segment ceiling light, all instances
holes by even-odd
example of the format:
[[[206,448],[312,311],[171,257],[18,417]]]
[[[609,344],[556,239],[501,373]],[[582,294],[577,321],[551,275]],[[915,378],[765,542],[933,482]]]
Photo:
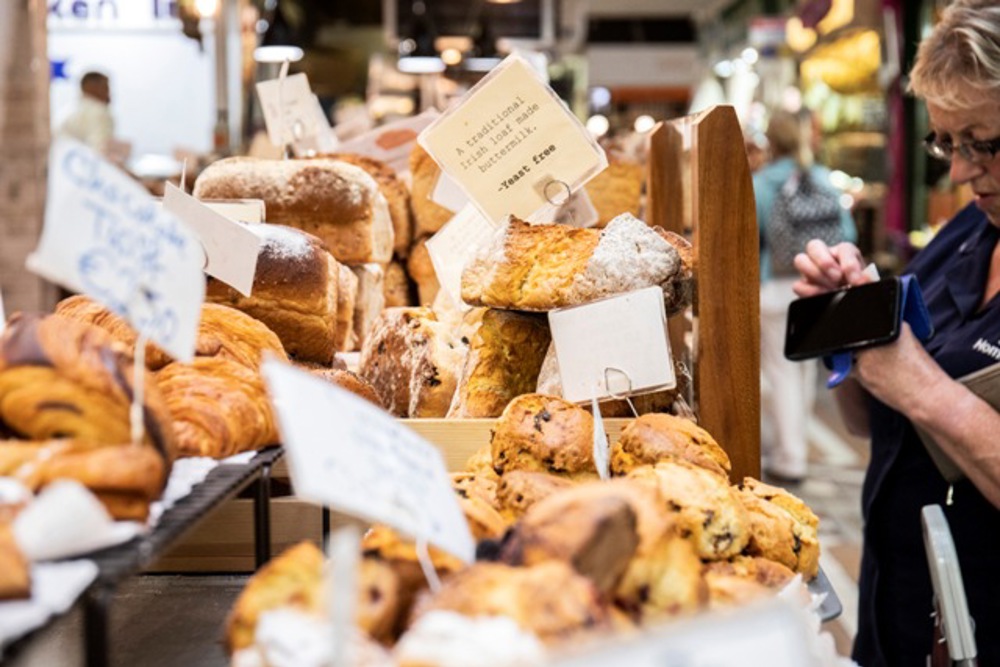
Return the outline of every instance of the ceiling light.
[[[741,53],[741,59],[750,65],[757,63],[759,59],[759,54],[757,50],[751,47],[749,47],[744,49]]]
[[[457,48],[447,48],[442,51],[441,56],[441,60],[446,64],[444,65],[453,66],[458,65],[462,60],[462,54]]]
[[[590,90],[590,103],[593,108],[598,109],[602,108],[610,104],[612,97],[610,90],[605,87],[595,87]]]
[[[715,75],[721,78],[728,78],[732,76],[734,72],[733,63],[727,58],[716,63],[713,68]]]
[[[633,126],[635,131],[639,133],[645,133],[651,131],[656,124],[655,119],[649,115],[643,114],[636,118]]]
[[[397,68],[402,72],[412,74],[437,73],[443,72],[446,67],[445,63],[440,57],[432,56],[408,56],[399,58]]]
[[[501,62],[501,58],[497,57],[469,57],[464,60],[464,69],[471,72],[489,72]]]
[[[304,52],[301,48],[293,46],[277,46],[264,46],[256,48],[253,55],[255,61],[259,63],[272,63],[297,62],[304,56]]]
[[[600,114],[595,114],[586,120],[586,128],[593,136],[598,137],[604,136],[608,132],[610,125],[608,118]]]

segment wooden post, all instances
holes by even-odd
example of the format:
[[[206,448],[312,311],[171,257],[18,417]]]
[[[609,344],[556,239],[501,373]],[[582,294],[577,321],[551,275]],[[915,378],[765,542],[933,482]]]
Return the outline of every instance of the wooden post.
[[[691,365],[694,407],[701,425],[713,435],[726,450],[732,461],[731,481],[738,482],[745,476],[760,477],[760,336],[759,313],[759,243],[753,189],[740,126],[733,107],[723,106],[656,126],[650,136],[648,222],[689,237],[695,251],[695,294],[690,328],[681,315],[670,319],[671,342],[675,350],[687,350]],[[689,333],[690,349],[684,341]]]

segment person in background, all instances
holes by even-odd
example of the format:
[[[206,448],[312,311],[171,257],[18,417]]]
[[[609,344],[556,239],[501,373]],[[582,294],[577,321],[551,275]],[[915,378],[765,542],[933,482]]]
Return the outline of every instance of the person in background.
[[[772,114],[765,134],[772,159],[753,174],[753,183],[761,242],[760,276],[761,368],[767,398],[763,406],[765,433],[762,440],[763,468],[768,480],[787,485],[800,483],[807,473],[807,423],[813,407],[817,377],[815,363],[795,363],[784,358],[784,343],[788,305],[795,297],[793,286],[798,276],[790,266],[786,272],[776,272],[772,265],[768,239],[769,222],[779,193],[792,176],[804,171],[817,187],[833,191],[829,169],[815,163],[813,158],[814,126],[809,112],[798,114],[776,109]],[[855,226],[849,212],[838,206],[834,216],[839,217],[841,238],[849,240],[856,239]]]
[[[921,508],[929,504],[942,504],[955,544],[975,633],[980,665],[1000,665],[1000,578],[997,574],[997,547],[1000,528],[1000,414],[955,379],[994,364],[1000,332],[1000,114],[1000,4],[994,0],[959,0],[947,7],[931,33],[922,41],[910,76],[909,91],[926,102],[932,131],[924,143],[931,156],[949,162],[952,183],[970,185],[976,199],[952,218],[905,270],[919,278],[936,334],[922,345],[905,323],[896,342],[857,352],[852,377],[836,390],[836,399],[848,428],[871,439],[871,457],[862,492],[864,539],[860,580],[858,629],[853,658],[866,667],[924,665],[933,637],[933,592],[922,537]],[[867,282],[859,250],[848,242],[831,246],[813,240],[794,262],[801,276],[794,289],[804,297]],[[914,429],[926,430],[967,477],[951,487],[939,472]]]
[[[90,71],[84,74],[81,80],[81,95],[78,107],[62,124],[57,131],[57,136],[73,138],[84,143],[99,153],[107,155],[112,147],[112,142],[114,135],[114,120],[110,110],[110,79],[102,73]]]

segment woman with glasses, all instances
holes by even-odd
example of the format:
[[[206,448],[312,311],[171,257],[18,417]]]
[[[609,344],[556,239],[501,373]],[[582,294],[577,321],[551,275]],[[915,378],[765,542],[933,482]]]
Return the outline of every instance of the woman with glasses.
[[[930,35],[922,41],[910,77],[910,91],[925,101],[933,131],[924,143],[931,156],[950,162],[951,181],[970,186],[976,200],[952,219],[905,270],[918,276],[935,329],[934,337],[922,345],[906,325],[895,343],[858,352],[852,377],[835,392],[846,425],[856,433],[871,437],[871,458],[863,489],[864,540],[859,599],[859,624],[853,657],[863,666],[924,666],[933,634],[933,593],[922,539],[920,509],[927,504],[943,504],[959,557],[981,665],[1000,664],[1000,414],[954,379],[1000,362],[1000,147],[1000,1],[959,0],[948,7]],[[801,276],[794,289],[802,297],[867,282],[859,250],[851,244],[828,245],[813,240],[794,262]],[[966,477],[950,487],[931,459],[916,432],[917,427],[930,434]]]

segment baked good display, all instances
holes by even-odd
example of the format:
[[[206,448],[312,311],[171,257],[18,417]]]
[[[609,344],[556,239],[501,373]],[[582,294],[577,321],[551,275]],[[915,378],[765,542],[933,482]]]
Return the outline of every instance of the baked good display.
[[[397,417],[442,417],[446,414],[457,384],[457,378],[466,348],[448,328],[438,322],[434,313],[428,308],[387,308],[376,321],[361,351],[359,374],[373,385],[385,409]]]
[[[347,264],[384,263],[391,259],[393,247],[393,227],[387,203],[375,180],[361,168],[344,162],[328,159],[268,160],[245,157],[228,157],[210,164],[199,174],[192,192],[198,199],[226,199],[243,198],[260,199],[265,202],[268,222],[288,225],[319,237],[338,262]]]
[[[262,322],[276,334],[288,355],[298,360],[329,364],[336,350],[344,349],[344,332],[338,332],[341,305],[339,299],[341,288],[342,267],[327,250],[319,238],[287,226],[272,224],[248,225],[261,240],[251,296],[245,296],[221,281],[209,278],[206,288],[206,300],[239,310]],[[350,316],[353,320],[353,304]]]
[[[610,615],[607,603],[603,601],[593,583],[564,562],[549,560],[530,567],[514,567],[499,563],[479,562],[448,578],[436,594],[422,597],[414,609],[414,622],[432,611],[448,610],[471,617],[500,615],[513,619],[521,629],[532,633],[548,644],[572,640],[584,633],[608,630],[610,626]]]
[[[312,374],[349,391],[383,409],[383,406],[373,386],[367,381],[356,373],[348,370],[328,368],[309,369]]]
[[[365,265],[350,267],[357,280],[357,286],[353,320],[354,342],[354,347],[359,350],[375,321],[386,306],[385,302],[384,283],[385,273],[381,265],[369,263]]]
[[[524,631],[511,619],[500,616],[480,616],[472,617],[448,611],[434,611],[424,615],[406,631],[394,648],[393,655],[397,667],[468,667],[473,664],[479,667],[538,667],[549,663],[544,647],[535,635]]]
[[[818,519],[809,507],[797,497],[785,490],[748,477],[744,479],[739,498],[748,512],[750,538],[746,550],[749,555],[760,556],[782,564],[794,571],[800,573],[807,579],[813,579],[818,574],[820,550],[818,535]]]
[[[654,464],[662,460],[673,459],[683,459],[728,479],[731,467],[728,455],[709,433],[690,420],[672,415],[655,413],[642,415],[623,429],[617,442],[612,446],[610,465],[612,475],[623,476],[640,466]]]
[[[598,477],[593,458],[593,417],[583,409],[560,398],[536,394],[524,394],[511,401],[495,424],[491,438],[492,464],[498,475],[515,470],[545,472],[576,480],[594,479]]]
[[[202,307],[195,347],[195,356],[213,357],[219,356],[231,359],[257,370],[266,351],[283,359],[287,358],[281,341],[268,326],[256,318],[228,306],[205,302]],[[104,306],[83,295],[73,295],[59,302],[54,314],[103,328],[128,355],[135,357],[135,344],[139,336],[133,327],[123,318],[117,315]],[[152,342],[147,342],[145,352],[145,364],[151,370],[158,370],[173,360],[168,354]],[[216,281],[209,279],[209,285]]]
[[[337,299],[337,313],[334,345],[337,351],[347,351],[357,349],[357,340],[355,332],[354,320],[358,291],[358,278],[349,267],[342,264],[339,268]]]
[[[404,266],[398,260],[394,260],[385,266],[385,274],[383,283],[384,297],[384,307],[405,307],[414,305],[411,295],[410,282]]]
[[[419,238],[436,233],[454,216],[454,212],[438,204],[430,199],[441,173],[437,164],[419,144],[414,143],[410,156],[411,188],[411,206],[414,224],[414,238]]]
[[[701,558],[708,560],[725,559],[740,553],[749,541],[749,518],[736,492],[723,477],[682,459],[660,461],[652,466],[644,466],[634,469],[626,478],[653,485],[660,495],[661,507],[677,514],[678,526],[682,533],[691,537]]]
[[[606,168],[586,183],[584,187],[598,213],[597,227],[603,227],[618,215],[626,213],[639,218],[642,199],[642,192],[644,177],[644,166],[639,162],[629,161],[611,158]]]
[[[6,522],[0,522],[0,601],[7,600],[29,598],[31,594],[31,580],[30,565],[21,552],[14,538],[11,524]]]
[[[459,496],[465,498],[478,497],[496,509],[500,508],[497,497],[498,477],[491,469],[487,472],[477,472],[467,471],[450,474],[452,487]]]
[[[649,226],[630,215],[621,215],[610,222],[604,230],[583,229],[561,224],[531,224],[512,217],[503,233],[498,233],[466,266],[462,275],[462,298],[467,304],[514,310],[545,311],[581,304],[617,294],[651,286],[661,286],[668,314],[687,304],[691,292],[685,281],[687,274],[678,248],[690,245],[680,237]]]
[[[461,491],[456,489],[459,498],[458,502],[474,539],[478,542],[485,540],[496,540],[502,537],[508,528],[508,523],[492,504],[487,499],[475,494],[463,495]]]
[[[370,157],[351,153],[335,153],[322,156],[357,166],[373,177],[378,184],[380,192],[386,199],[392,223],[394,235],[394,253],[400,257],[406,257],[409,249],[412,234],[410,214],[410,193],[405,183],[397,177],[396,172],[384,162]]]
[[[406,266],[408,274],[417,285],[418,304],[422,306],[429,306],[434,303],[440,289],[440,285],[429,252],[426,247],[427,237],[421,237],[412,248]]]
[[[551,338],[547,322],[540,317],[488,308],[482,315],[481,322],[469,342],[468,351],[454,398],[447,416],[458,418],[477,418],[498,417],[513,397],[534,392],[540,368]]]
[[[535,504],[556,493],[571,488],[574,484],[570,480],[547,473],[518,470],[512,470],[505,473],[495,485],[495,501],[503,516],[511,520],[517,520]]]
[[[710,607],[721,608],[747,605],[761,598],[772,596],[787,585],[794,577],[794,573],[784,565],[766,558],[737,556],[728,560],[705,563],[703,574],[709,591]]]
[[[156,383],[164,397],[174,424],[180,456],[203,456],[222,458],[277,443],[279,438],[276,421],[261,374],[228,359],[196,357],[190,364],[174,362],[156,372]]]

